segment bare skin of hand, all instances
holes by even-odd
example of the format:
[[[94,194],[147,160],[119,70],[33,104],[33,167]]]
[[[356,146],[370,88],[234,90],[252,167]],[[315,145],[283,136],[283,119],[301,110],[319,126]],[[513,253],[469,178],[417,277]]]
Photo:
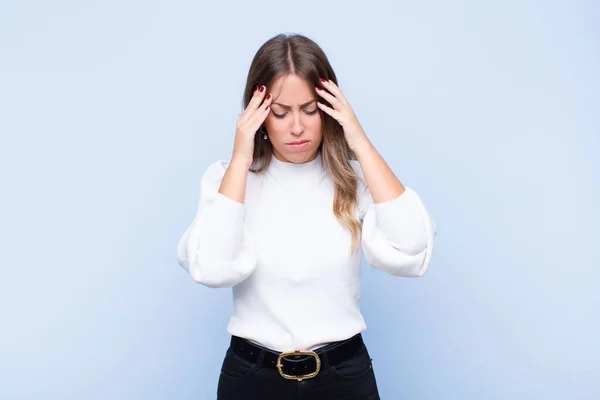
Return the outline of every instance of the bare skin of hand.
[[[255,89],[253,96],[246,109],[240,116],[236,126],[236,132],[232,160],[239,160],[249,166],[252,162],[254,147],[254,140],[256,133],[265,120],[268,115],[271,102],[273,101],[273,96],[269,93],[265,100],[266,90],[264,85],[259,88]]]
[[[273,97],[269,92],[265,100],[266,89],[263,84],[260,88],[255,89],[253,96],[246,109],[239,117],[236,127],[236,132],[232,157],[224,176],[218,191],[221,194],[239,203],[244,203],[248,173],[253,160],[254,144],[254,139],[258,130],[268,115]]]
[[[375,204],[386,202],[396,198],[405,192],[405,188],[382,157],[371,143],[356,116],[354,111],[338,86],[332,81],[321,78],[322,85],[326,90],[316,86],[316,92],[333,106],[331,107],[318,102],[318,107],[337,121],[343,128],[345,139],[359,162],[367,184],[370,190],[373,200]]]
[[[336,120],[343,128],[345,138],[350,148],[353,152],[357,151],[358,147],[368,142],[368,139],[352,108],[340,89],[333,81],[321,78],[322,85],[326,90],[316,86],[317,93],[331,104],[332,108],[320,102],[317,103],[319,108]]]

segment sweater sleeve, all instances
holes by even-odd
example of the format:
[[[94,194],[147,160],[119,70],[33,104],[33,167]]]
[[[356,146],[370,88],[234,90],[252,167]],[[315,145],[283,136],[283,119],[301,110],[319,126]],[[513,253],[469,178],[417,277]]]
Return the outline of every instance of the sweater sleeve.
[[[361,242],[363,253],[367,262],[370,266],[395,276],[417,277],[423,275],[428,268],[431,260],[435,235],[437,231],[434,220],[430,216],[418,194],[411,188],[405,187],[406,191],[396,198],[386,202],[375,204],[363,174],[357,161],[351,161],[359,179],[358,183],[359,203],[359,218],[363,224]]]
[[[231,287],[244,280],[254,271],[257,261],[256,251],[244,222],[246,205],[233,200],[219,193],[218,190],[228,165],[227,161],[219,160],[208,167],[201,180],[200,194],[195,218],[179,240],[177,247],[177,261],[190,275],[193,280],[203,285],[216,288]]]

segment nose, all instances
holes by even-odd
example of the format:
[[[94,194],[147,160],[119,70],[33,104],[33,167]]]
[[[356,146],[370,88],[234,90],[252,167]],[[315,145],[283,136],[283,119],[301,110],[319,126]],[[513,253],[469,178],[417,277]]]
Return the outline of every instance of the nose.
[[[294,112],[293,115],[291,131],[292,134],[297,136],[303,133],[304,129],[301,118],[300,112]]]

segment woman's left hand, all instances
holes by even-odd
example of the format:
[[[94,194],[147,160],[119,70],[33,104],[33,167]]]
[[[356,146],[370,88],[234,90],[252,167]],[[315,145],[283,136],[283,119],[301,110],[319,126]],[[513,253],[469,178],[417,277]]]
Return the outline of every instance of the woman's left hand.
[[[316,92],[331,104],[332,108],[320,102],[317,102],[319,108],[336,120],[343,128],[345,139],[352,151],[356,153],[356,149],[369,141],[352,108],[338,86],[330,80],[321,79],[322,84],[326,91],[316,85]]]

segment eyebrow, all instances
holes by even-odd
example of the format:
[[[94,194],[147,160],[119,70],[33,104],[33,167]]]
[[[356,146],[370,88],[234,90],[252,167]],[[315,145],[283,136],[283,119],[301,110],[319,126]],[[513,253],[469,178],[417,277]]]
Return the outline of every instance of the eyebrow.
[[[309,105],[317,100],[318,99],[314,99],[300,105],[300,108],[303,108]],[[286,105],[279,103],[274,103],[272,104],[277,105],[285,109],[292,109],[292,106]]]

